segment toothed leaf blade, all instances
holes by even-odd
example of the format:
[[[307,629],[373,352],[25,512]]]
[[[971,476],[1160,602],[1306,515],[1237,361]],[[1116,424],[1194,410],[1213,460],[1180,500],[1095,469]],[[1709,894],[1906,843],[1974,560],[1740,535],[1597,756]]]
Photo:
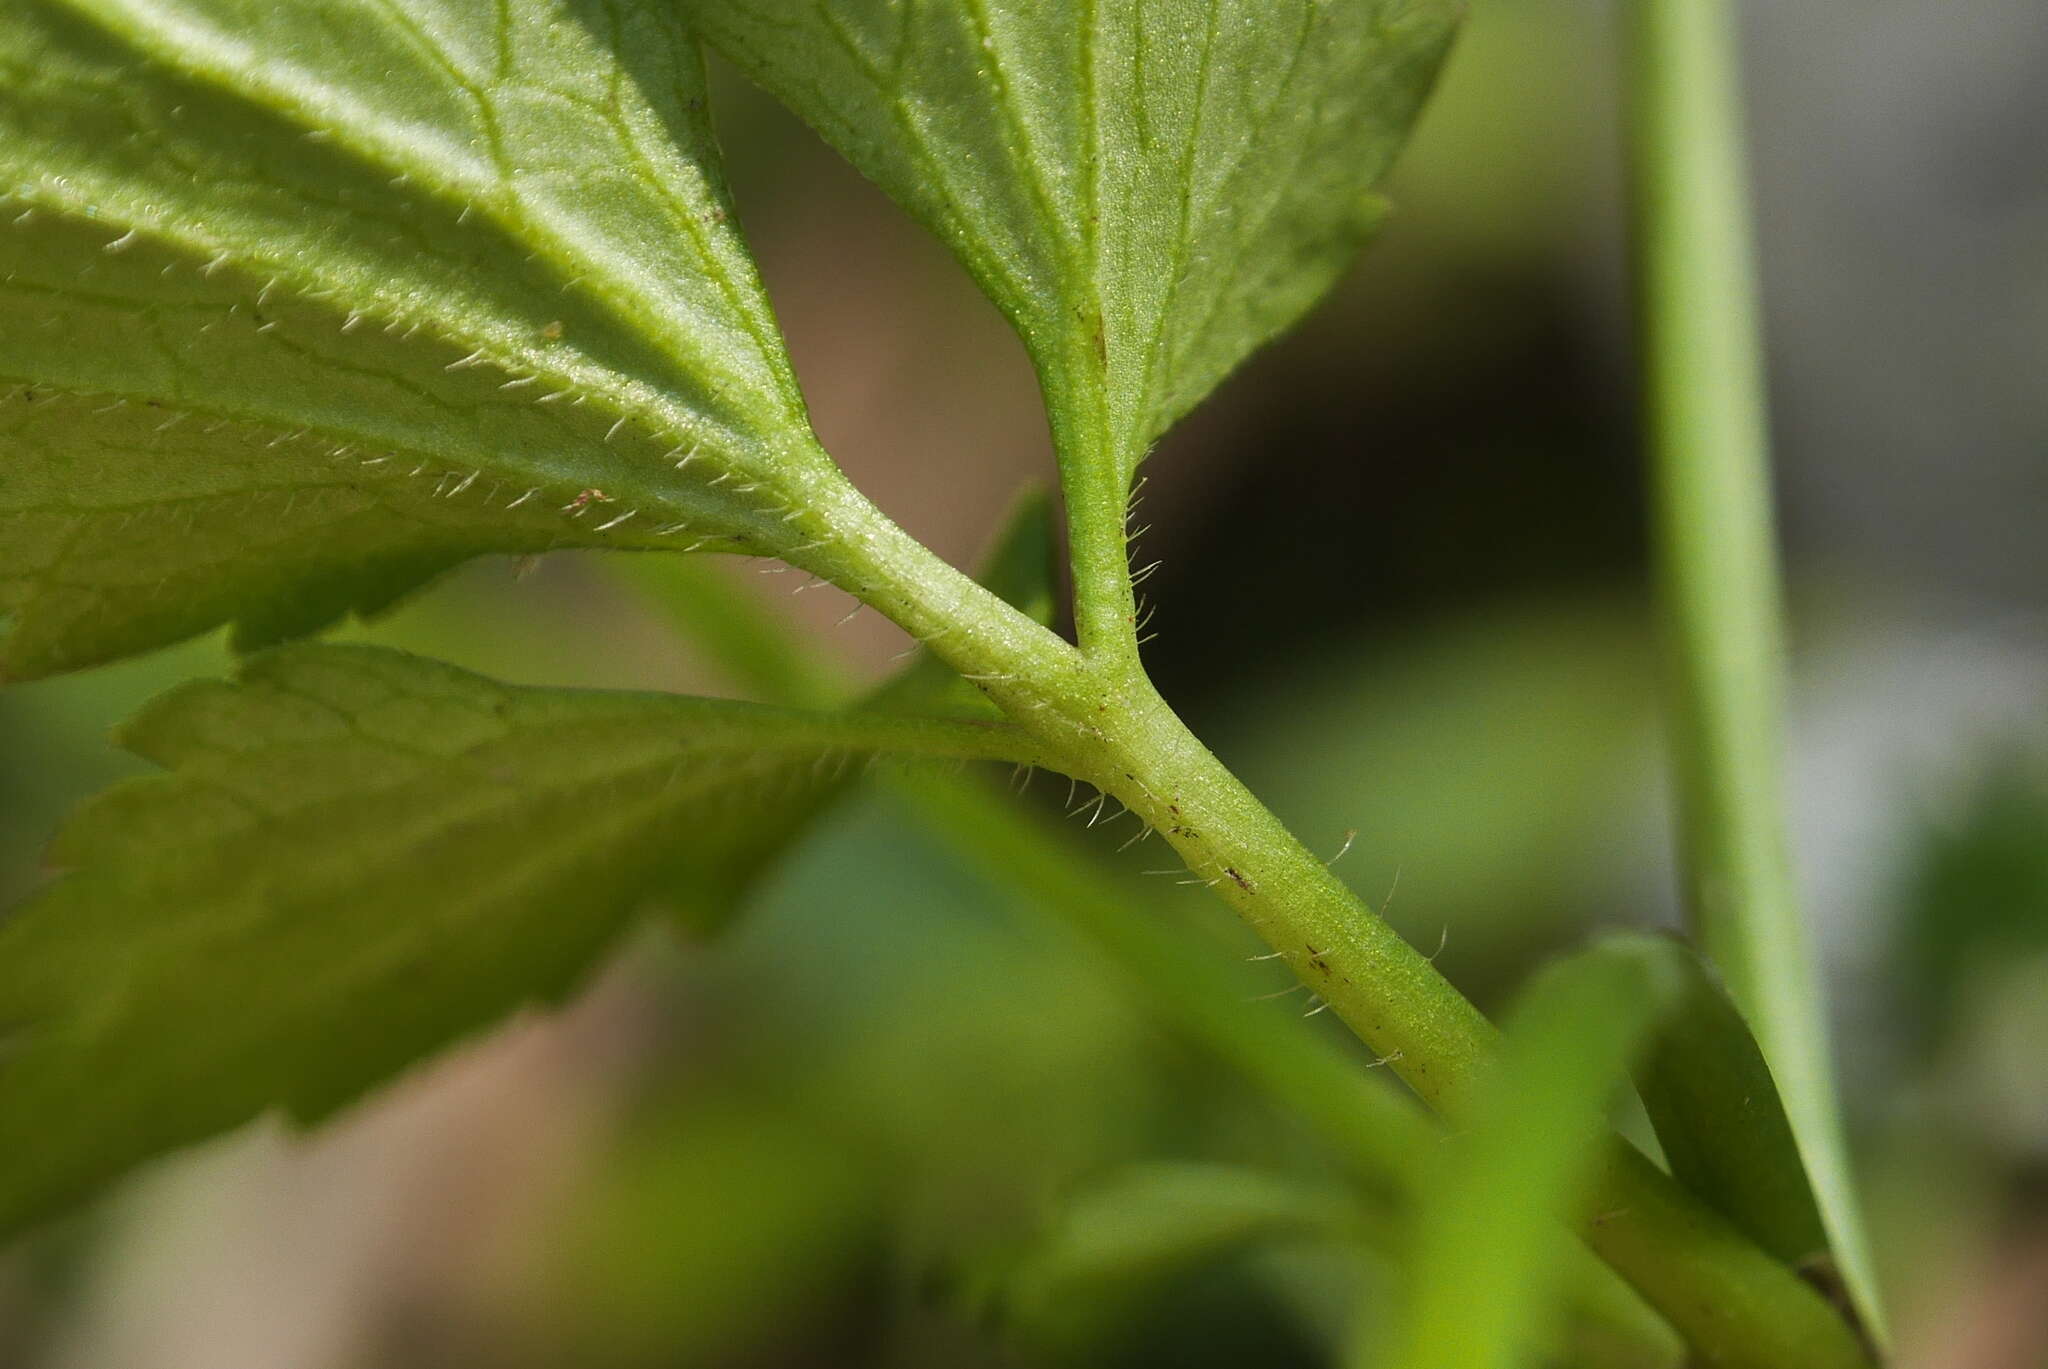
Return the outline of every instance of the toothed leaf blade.
[[[1089,1348],[1111,1343],[1116,1327],[1144,1323],[1146,1312],[1177,1280],[1238,1254],[1270,1245],[1355,1242],[1368,1227],[1354,1193],[1335,1185],[1319,1186],[1275,1173],[1210,1162],[1152,1161],[1115,1170],[1065,1196],[1049,1221],[1019,1248],[992,1259],[973,1293],[985,1307],[971,1309],[983,1323],[994,1321],[1036,1358],[1055,1363],[1086,1360]]]
[[[0,1230],[49,1213],[137,1162],[276,1108],[313,1122],[414,1061],[530,1002],[552,1001],[575,984],[653,890],[694,889],[709,905],[783,837],[775,815],[832,782],[843,766],[871,753],[1018,758],[1008,729],[981,724],[806,711],[674,696],[513,687],[386,648],[297,644],[251,658],[235,682],[193,682],[164,695],[123,731],[125,745],[168,771],[110,789],[75,816],[51,852],[64,875],[0,923]]]

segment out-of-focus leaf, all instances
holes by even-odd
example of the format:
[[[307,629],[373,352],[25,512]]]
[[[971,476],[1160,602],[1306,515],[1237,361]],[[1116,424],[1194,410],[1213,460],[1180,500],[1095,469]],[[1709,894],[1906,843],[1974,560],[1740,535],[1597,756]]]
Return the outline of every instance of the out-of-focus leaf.
[[[1412,1289],[1405,1325],[1380,1345],[1363,1349],[1359,1362],[1394,1369],[1503,1369],[1530,1362],[1531,1349],[1545,1337],[1568,1217],[1596,1169],[1610,1103],[1629,1064],[1667,1008],[1684,990],[1664,946],[1644,938],[1622,938],[1541,970],[1518,998],[1508,1017],[1497,1069],[1482,1091],[1465,1131],[1453,1139],[1437,1193],[1421,1211],[1411,1269]]]
[[[727,567],[714,558],[622,556],[604,558],[603,566],[649,606],[729,683],[754,698],[795,706],[827,708],[841,705],[850,693],[839,671],[807,649],[793,629],[735,587]]]
[[[1150,444],[1256,347],[1296,320],[1345,269],[1384,211],[1372,191],[1400,148],[1445,54],[1459,11],[1449,0],[1201,0],[1171,5],[1095,4],[1074,0],[936,0],[911,6],[884,0],[693,0],[687,11],[705,37],[797,112],[948,244],[1019,331],[1044,381],[1080,543],[1121,534],[1124,489]]]
[[[417,1058],[531,1000],[555,997],[576,981],[654,886],[698,890],[707,914],[783,832],[755,818],[871,753],[1025,759],[1005,727],[866,714],[818,713],[672,696],[507,687],[438,663],[371,647],[295,646],[254,658],[236,683],[191,683],[161,698],[125,730],[126,745],[172,772],[125,783],[88,805],[61,834],[53,855],[70,872],[0,927],[0,1228],[37,1217],[142,1159],[281,1106],[300,1121],[316,1119]]]
[[[1059,615],[1057,554],[1058,550],[1053,501],[1049,491],[1031,488],[1019,497],[1002,522],[977,577],[981,584],[1041,625],[1052,626]]]
[[[1086,856],[980,786],[920,774],[901,776],[893,787],[947,843],[1085,937],[1128,974],[1125,981],[1149,1010],[1223,1060],[1288,1113],[1306,1120],[1366,1188],[1400,1202],[1433,1188],[1436,1133],[1421,1113],[1390,1088],[1376,1086],[1360,1059],[1280,1005],[1246,1004],[1247,983],[1221,959],[1160,920],[1165,914],[1115,882]],[[1568,1343],[1578,1362],[1637,1366],[1674,1364],[1681,1348],[1667,1327],[1589,1253],[1571,1245],[1557,1252],[1572,1292]],[[757,609],[741,603],[723,581],[688,581],[685,594],[707,593],[749,623],[748,634],[709,633],[714,649],[769,626]],[[1028,505],[998,546],[1017,550],[1020,565],[1043,564],[1029,549],[1039,544]],[[1022,608],[1029,604],[1015,589],[1032,583],[1028,575],[1011,584],[992,569],[1014,558],[999,549],[983,580]],[[714,650],[737,677],[749,676],[751,654]],[[775,632],[776,655],[802,651],[784,632]],[[678,615],[689,632],[697,621],[694,603],[684,602]],[[756,679],[757,687],[772,687],[777,674]]]
[[[2048,953],[2048,749],[2038,737],[2015,737],[2005,757],[1983,777],[1969,801],[1949,822],[1930,827],[1911,856],[1900,945],[1896,949],[1897,973],[1909,988],[1919,1009],[1921,1035],[1929,1047],[1940,1045],[1967,1015],[1968,993],[1988,966],[2012,964]]]
[[[1438,1135],[1426,1116],[1394,1087],[1374,1081],[1357,1055],[1301,1021],[1298,1006],[1245,1002],[1254,982],[1234,971],[1222,955],[1165,922],[1165,914],[1089,866],[1087,857],[980,786],[948,782],[936,776],[906,776],[897,786],[929,826],[1006,887],[1025,895],[1101,950],[1126,973],[1128,987],[1152,1012],[1223,1059],[1291,1113],[1306,1119],[1332,1145],[1341,1161],[1360,1179],[1385,1193],[1420,1183]]]
[[[527,1311],[546,1311],[535,1331],[547,1344],[548,1355],[528,1362],[588,1365],[719,1364],[775,1346],[802,1341],[805,1311],[828,1304],[833,1285],[857,1266],[871,1232],[881,1192],[868,1158],[810,1124],[763,1107],[726,1104],[645,1123],[606,1157],[550,1251],[548,1298]]]
[[[1696,953],[1668,938],[1622,935],[1541,971],[1520,994],[1509,1017],[1500,1065],[1471,1127],[1456,1139],[1436,1200],[1421,1210],[1412,1313],[1400,1336],[1368,1361],[1402,1369],[1492,1369],[1531,1362],[1531,1348],[1544,1334],[1548,1292],[1556,1287],[1564,1223],[1598,1163],[1608,1100],[1631,1067],[1675,1177],[1768,1254],[1813,1275],[1828,1255],[1824,1228],[1775,1086],[1747,1026]]]
[[[244,646],[268,643],[380,605],[466,556],[572,545],[691,547],[829,557],[802,513],[838,474],[816,445],[760,284],[736,234],[703,106],[702,65],[672,6],[645,0],[418,0],[272,4],[243,0],[24,0],[0,8],[0,524],[0,673],[23,677],[92,664],[233,622]]]
[[[1037,1238],[1002,1264],[988,1311],[1014,1337],[1064,1356],[1105,1338],[1116,1325],[1133,1319],[1147,1301],[1178,1276],[1241,1251],[1276,1241],[1355,1241],[1362,1214],[1352,1196],[1341,1188],[1318,1187],[1281,1175],[1216,1163],[1155,1161],[1131,1166],[1091,1183],[1069,1197]]]

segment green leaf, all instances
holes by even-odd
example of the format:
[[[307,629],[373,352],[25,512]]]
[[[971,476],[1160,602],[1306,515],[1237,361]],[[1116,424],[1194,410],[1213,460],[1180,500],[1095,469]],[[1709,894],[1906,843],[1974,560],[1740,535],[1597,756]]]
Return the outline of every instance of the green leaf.
[[[1422,1205],[1435,1187],[1428,1159],[1436,1134],[1419,1109],[1362,1070],[1359,1058],[1285,1008],[1244,1003],[1251,988],[1213,948],[1199,945],[1148,899],[1123,889],[1085,854],[979,784],[928,773],[898,775],[892,787],[951,847],[1103,952],[1148,1009],[1319,1134],[1356,1181],[1379,1197]],[[803,646],[724,580],[683,561],[620,563],[734,674],[774,697],[792,681],[805,698],[834,696]],[[1573,1363],[1639,1366],[1673,1364],[1681,1351],[1668,1326],[1587,1251],[1574,1247],[1560,1251],[1563,1284],[1570,1290]],[[1044,502],[1033,498],[1022,505],[986,562],[982,582],[1034,616],[1052,602]]]
[[[1124,888],[1082,850],[983,787],[920,774],[903,777],[895,786],[929,827],[1002,886],[1027,899],[1084,939],[1124,974],[1127,987],[1152,1015],[1193,1042],[1318,1133],[1353,1177],[1379,1193],[1405,1195],[1424,1187],[1424,1159],[1434,1148],[1437,1134],[1425,1114],[1406,1097],[1366,1072],[1358,1055],[1304,1022],[1295,1003],[1247,1003],[1264,981],[1249,979],[1216,948],[1190,936],[1177,910],[1157,906],[1156,899]]]
[[[408,0],[279,5],[247,0],[23,0],[0,8],[0,509],[0,672],[27,677],[101,661],[234,621],[247,644],[267,642],[379,604],[465,556],[567,545],[694,546],[800,556],[827,535],[811,523],[821,487],[845,488],[812,436],[763,292],[736,234],[703,107],[702,62],[669,5],[647,0]]]
[[[1637,1071],[1637,1086],[1673,1175],[1770,1254],[1795,1267],[1816,1273],[1826,1264],[1830,1242],[1778,1089],[1753,1034],[1702,958],[1673,941],[1662,955],[1678,985],[1666,1022]]]
[[[1113,1171],[1069,1196],[1036,1238],[986,1271],[989,1287],[973,1290],[1010,1333],[1058,1363],[1086,1358],[1083,1349],[1108,1341],[1116,1329],[1140,1320],[1147,1304],[1176,1278],[1245,1250],[1284,1241],[1357,1243],[1365,1223],[1352,1195],[1340,1187],[1313,1185],[1284,1175],[1212,1162],[1152,1161]]]
[[[1626,937],[1609,942],[1540,971],[1518,997],[1508,1017],[1500,1056],[1465,1130],[1451,1142],[1435,1200],[1421,1210],[1412,1271],[1413,1289],[1405,1325],[1376,1353],[1362,1354],[1359,1362],[1408,1369],[1500,1369],[1528,1362],[1529,1350],[1543,1339],[1568,1219],[1597,1168],[1610,1103],[1631,1061],[1680,989],[1664,947],[1648,938]]]
[[[1099,0],[695,0],[685,8],[706,38],[785,102],[948,244],[1024,337],[1048,394],[1079,545],[1112,533],[1120,556],[1123,494],[1148,445],[1258,346],[1294,322],[1344,270],[1383,213],[1373,190],[1397,153],[1444,57],[1460,8],[1448,0],[1206,0],[1162,6]]]
[[[883,1193],[871,1156],[833,1130],[748,1100],[721,1099],[700,1087],[682,1108],[640,1120],[588,1172],[540,1254],[542,1278],[513,1317],[528,1362],[608,1369],[657,1364],[722,1365],[748,1362],[805,1320],[789,1312],[826,1301],[859,1275],[875,1244]]]
[[[53,857],[68,873],[0,926],[0,1228],[41,1216],[136,1162],[280,1106],[302,1122],[317,1119],[417,1058],[527,1002],[564,993],[620,930],[644,894],[657,887],[715,888],[743,871],[778,827],[754,822],[869,752],[1031,759],[1008,727],[818,712],[671,696],[507,687],[441,664],[378,648],[298,645],[252,658],[237,683],[195,682],[166,694],[125,730],[124,743],[172,772],[117,786],[86,807],[57,840]]]

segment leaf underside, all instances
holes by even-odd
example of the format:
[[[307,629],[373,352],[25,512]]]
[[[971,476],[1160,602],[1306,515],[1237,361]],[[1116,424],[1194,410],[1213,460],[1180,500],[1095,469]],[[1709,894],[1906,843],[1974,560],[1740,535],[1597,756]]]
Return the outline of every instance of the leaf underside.
[[[692,0],[684,8],[705,38],[795,111],[948,244],[1020,332],[1042,376],[1070,480],[1078,464],[1121,492],[1149,444],[1257,347],[1294,322],[1345,270],[1383,213],[1374,191],[1404,141],[1447,50],[1461,8],[1449,0],[1212,0],[1161,5],[1115,0]]]
[[[815,442],[760,283],[738,237],[704,110],[698,24],[944,237],[1023,334],[1043,377],[1077,527],[1116,505],[1150,442],[1333,282],[1378,215],[1371,192],[1404,138],[1454,27],[1449,0],[1128,5],[671,0],[19,0],[0,8],[0,679],[72,670],[227,624],[252,649],[379,607],[469,556],[570,546],[727,550],[776,555],[832,578],[835,530],[819,509],[850,490]],[[144,1158],[276,1108],[312,1121],[454,1038],[574,984],[652,892],[684,890],[707,922],[832,787],[836,766],[872,752],[1035,759],[1004,726],[878,714],[814,714],[698,700],[505,687],[452,668],[369,648],[287,646],[253,658],[236,682],[187,685],[150,707],[125,740],[171,773],[118,787],[84,809],[56,846],[66,874],[0,926],[0,1229],[43,1215]],[[876,705],[955,708],[957,685],[917,671]],[[1015,570],[1042,599],[1043,509],[1023,519]]]
[[[530,552],[563,545],[698,547],[783,554],[806,545],[804,491],[838,475],[815,445],[762,289],[736,232],[703,107],[701,60],[670,6],[649,0],[332,0],[313,6],[238,0],[19,0],[0,9],[0,620],[0,675],[29,676],[90,664],[234,621],[250,643],[306,631],[348,610],[373,608],[448,565],[484,551]]]
[[[52,848],[64,875],[0,926],[0,1229],[39,1217],[140,1160],[281,1106],[301,1122],[319,1118],[417,1058],[529,1001],[553,999],[579,980],[649,892],[686,888],[707,912],[786,836],[775,817],[831,786],[849,762],[871,753],[1020,757],[1007,728],[648,695],[507,687],[451,667],[379,648],[295,644],[252,658],[236,683],[196,682],[166,694],[125,730],[123,743],[171,772],[118,785],[81,810]]]

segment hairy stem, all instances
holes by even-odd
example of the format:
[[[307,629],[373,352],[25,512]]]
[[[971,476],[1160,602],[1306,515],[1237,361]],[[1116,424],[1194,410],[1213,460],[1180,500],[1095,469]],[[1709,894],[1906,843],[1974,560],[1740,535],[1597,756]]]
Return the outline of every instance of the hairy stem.
[[[1137,660],[1137,604],[1131,573],[1126,523],[1130,496],[1106,436],[1107,422],[1099,415],[1089,415],[1086,422],[1067,415],[1066,405],[1054,406],[1055,445],[1058,451],[1087,453],[1100,459],[1062,461],[1061,484],[1066,512],[1076,637],[1082,653],[1093,659]]]
[[[1495,1029],[1435,969],[1296,840],[1188,730],[1140,676],[1095,703],[1104,767],[1084,773],[1156,827],[1200,878],[1228,901],[1317,994],[1423,1098],[1454,1123],[1462,1116],[1481,1066],[1497,1046]],[[1581,1229],[1583,1237],[1679,1329],[1703,1364],[1759,1369],[1848,1369],[1868,1363],[1858,1339],[1822,1296],[1728,1225],[1626,1143],[1614,1140],[1604,1161]]]
[[[1198,878],[1222,896],[1310,987],[1430,1105],[1456,1123],[1497,1035],[1481,1013],[1302,845],[1180,721],[1131,656],[1088,657],[949,566],[856,495],[820,506],[821,528],[840,545],[845,586],[898,621],[1041,740],[1058,769],[1094,784],[1160,832]],[[1863,1369],[1869,1363],[1854,1333],[1819,1294],[1723,1221],[1635,1151],[1617,1140],[1604,1163],[1581,1234],[1683,1334],[1702,1364],[1737,1369]]]
[[[1774,539],[1763,377],[1733,40],[1725,0],[1640,0],[1633,8],[1633,176],[1642,359],[1651,451],[1654,533],[1672,663],[1674,732],[1687,904],[1702,941],[1725,975],[1776,1076],[1838,1260],[1867,1323],[1878,1331],[1879,1313],[1856,1206],[1831,1072],[1824,1005],[1790,870],[1781,769],[1784,659],[1780,576]]]

